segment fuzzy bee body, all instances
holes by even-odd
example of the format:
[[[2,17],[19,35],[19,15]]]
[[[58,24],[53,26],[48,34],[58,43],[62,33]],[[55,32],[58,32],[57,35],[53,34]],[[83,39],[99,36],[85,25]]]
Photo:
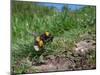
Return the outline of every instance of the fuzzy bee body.
[[[34,48],[36,51],[40,51],[40,49],[42,49],[46,43],[53,40],[53,36],[48,32],[43,33],[45,34],[41,34],[41,35],[36,37],[34,44]]]

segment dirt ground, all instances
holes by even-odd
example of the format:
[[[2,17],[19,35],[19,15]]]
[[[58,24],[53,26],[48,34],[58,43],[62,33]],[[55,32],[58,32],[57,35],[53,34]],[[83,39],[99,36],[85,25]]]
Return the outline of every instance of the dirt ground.
[[[91,53],[94,52],[95,52],[95,48],[96,44],[95,41],[91,40],[85,40],[81,41],[75,44],[75,48],[74,46],[73,51],[71,54],[69,51],[69,57],[62,55],[56,56],[52,55],[46,56],[43,63],[32,64],[36,62],[32,61],[31,63],[32,65],[30,69],[30,70],[34,69],[38,72],[42,72],[55,71],[60,71],[69,70],[67,71],[72,70],[80,70],[84,69],[82,70],[94,69],[96,68],[96,64],[90,63],[93,62],[89,60],[93,58],[92,57]],[[31,73],[31,71],[28,72]],[[68,55],[68,52],[67,53]]]

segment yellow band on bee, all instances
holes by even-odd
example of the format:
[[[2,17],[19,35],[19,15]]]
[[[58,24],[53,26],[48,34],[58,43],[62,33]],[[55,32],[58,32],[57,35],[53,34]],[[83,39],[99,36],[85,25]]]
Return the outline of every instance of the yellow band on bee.
[[[49,32],[45,32],[46,36],[49,36]]]
[[[39,42],[39,46],[42,47],[44,43],[43,42],[41,39]]]
[[[39,41],[41,40],[39,35],[36,39],[36,41],[40,42]]]

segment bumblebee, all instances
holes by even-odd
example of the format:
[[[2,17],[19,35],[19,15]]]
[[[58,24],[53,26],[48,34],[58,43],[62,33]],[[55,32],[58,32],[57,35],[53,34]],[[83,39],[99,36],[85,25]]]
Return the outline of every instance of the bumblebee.
[[[43,47],[44,49],[45,44],[48,42],[53,40],[53,36],[48,32],[46,32],[42,34],[41,35],[36,37],[35,40],[34,44],[34,48],[36,51],[40,51]]]

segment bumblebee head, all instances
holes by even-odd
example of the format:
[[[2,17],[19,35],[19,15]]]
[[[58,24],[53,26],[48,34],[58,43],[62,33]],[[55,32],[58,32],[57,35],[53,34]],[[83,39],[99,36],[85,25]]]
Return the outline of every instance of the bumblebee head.
[[[45,32],[45,35],[48,36],[51,34],[49,32]]]

